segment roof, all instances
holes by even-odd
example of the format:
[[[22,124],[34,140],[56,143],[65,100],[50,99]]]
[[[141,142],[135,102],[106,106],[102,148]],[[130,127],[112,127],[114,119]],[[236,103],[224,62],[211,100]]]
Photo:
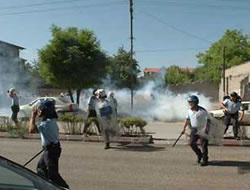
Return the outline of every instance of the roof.
[[[0,43],[2,43],[6,44],[10,46],[13,46],[17,48],[22,50],[26,48],[16,45],[6,42],[0,40]]]
[[[190,68],[186,67],[188,68],[181,68],[179,69],[183,72],[191,72],[191,73],[196,71],[196,68]]]
[[[145,68],[144,71],[146,73],[157,73],[161,72],[161,69],[159,68]]]

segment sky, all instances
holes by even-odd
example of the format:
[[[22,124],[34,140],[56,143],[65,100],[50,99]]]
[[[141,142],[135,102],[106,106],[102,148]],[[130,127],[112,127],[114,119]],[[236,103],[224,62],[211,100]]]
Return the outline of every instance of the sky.
[[[250,34],[250,2],[246,0],[138,0],[134,0],[134,44],[135,56],[142,70],[147,67],[168,67],[172,65],[177,65],[181,67],[198,67],[196,56],[199,52],[205,52],[215,41],[219,40],[227,29],[239,29],[245,34]],[[87,28],[93,30],[101,44],[102,48],[108,55],[112,55],[116,53],[118,48],[122,46],[127,50],[130,50],[130,31],[129,0],[21,0],[0,0],[0,40],[15,44],[26,48],[21,52],[21,57],[31,61],[38,58],[37,51],[46,45],[51,38],[51,33],[50,28],[53,23],[63,28],[74,26],[80,28]]]

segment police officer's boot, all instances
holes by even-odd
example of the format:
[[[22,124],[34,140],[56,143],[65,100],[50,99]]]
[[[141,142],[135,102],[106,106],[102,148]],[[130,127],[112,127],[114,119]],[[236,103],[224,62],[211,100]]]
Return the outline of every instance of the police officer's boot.
[[[197,162],[199,165],[202,159],[202,154],[201,154],[197,156]]]
[[[108,142],[107,144],[106,142],[105,149],[109,149],[110,147],[110,143]]]
[[[200,166],[207,166],[208,164],[208,157],[203,157],[202,162],[201,160]]]

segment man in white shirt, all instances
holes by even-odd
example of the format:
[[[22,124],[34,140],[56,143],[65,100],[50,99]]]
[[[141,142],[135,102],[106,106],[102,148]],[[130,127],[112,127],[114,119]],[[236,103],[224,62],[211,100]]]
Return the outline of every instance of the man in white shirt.
[[[197,157],[197,162],[202,166],[207,166],[208,164],[208,141],[205,137],[205,136],[201,135],[203,131],[203,135],[208,133],[208,114],[206,110],[202,107],[197,104],[199,104],[199,100],[197,96],[192,95],[188,98],[188,102],[190,107],[187,114],[184,126],[182,133],[184,134],[185,132],[186,127],[189,126],[191,130],[190,137],[190,145],[193,151],[196,153]],[[202,151],[200,149],[197,144],[197,142],[200,138],[200,143]]]

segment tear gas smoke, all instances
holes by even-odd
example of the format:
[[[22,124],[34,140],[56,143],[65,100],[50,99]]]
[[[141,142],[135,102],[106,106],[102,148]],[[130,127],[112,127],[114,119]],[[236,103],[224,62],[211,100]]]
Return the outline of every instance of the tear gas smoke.
[[[31,89],[29,87],[31,79],[24,67],[24,60],[20,58],[19,59],[18,51],[14,46],[14,48],[11,46],[4,43],[0,43],[0,60],[1,64],[0,71],[0,115],[5,115],[5,116],[9,115],[11,111],[10,112],[11,99],[9,98],[7,94],[7,90],[10,88],[14,88],[17,90],[17,94],[20,96],[20,100],[22,104],[29,102],[31,98],[26,98],[30,96]]]
[[[210,102],[210,98],[206,97],[203,95],[196,92],[191,92],[183,94],[175,94],[166,88],[164,88],[161,81],[153,82],[155,81],[151,81],[142,88],[134,91],[134,99],[133,110],[131,110],[131,98],[130,100],[131,93],[129,89],[113,90],[109,87],[108,82],[104,83],[108,86],[103,86],[107,93],[109,91],[113,91],[118,102],[118,111],[120,115],[125,116],[136,116],[141,117],[147,120],[172,121],[180,120],[184,120],[187,112],[188,106],[187,100],[188,96],[192,95],[194,94],[198,96],[200,101],[200,105],[208,110],[211,110],[212,106]],[[86,102],[89,96],[91,96],[92,90],[89,90],[81,99],[82,103],[80,107],[86,109]]]

